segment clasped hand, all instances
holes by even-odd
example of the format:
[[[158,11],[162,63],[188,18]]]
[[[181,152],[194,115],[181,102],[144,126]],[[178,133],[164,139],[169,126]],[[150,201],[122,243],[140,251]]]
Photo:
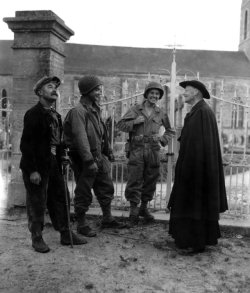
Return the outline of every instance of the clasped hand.
[[[134,124],[139,124],[144,123],[145,119],[144,117],[140,115],[141,116],[139,116],[134,120]]]

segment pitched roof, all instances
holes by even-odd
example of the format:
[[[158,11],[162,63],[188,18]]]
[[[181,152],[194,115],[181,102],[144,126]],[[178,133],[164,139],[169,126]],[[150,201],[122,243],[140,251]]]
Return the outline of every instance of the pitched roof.
[[[103,74],[114,73],[151,73],[164,74],[165,71],[160,69],[171,69],[172,57],[172,49],[144,48],[121,47],[109,46],[86,45],[66,43],[66,72],[77,72],[82,73],[90,71]],[[195,73],[199,72],[201,76],[215,76],[250,77],[250,62],[244,53],[240,51],[219,51],[197,50],[177,50],[176,55],[177,71],[184,75],[184,69],[189,70]]]
[[[170,70],[172,61],[172,49],[144,48],[136,48],[128,47],[108,46],[88,45],[82,44],[66,43],[65,50],[66,59],[65,62],[65,73],[83,74],[87,72],[91,72],[102,75],[119,74],[119,73],[130,74],[146,74],[149,72],[155,74],[166,74],[165,69]],[[176,54],[177,70],[181,75],[190,70],[195,73],[199,72],[200,76],[212,77],[225,76],[239,78],[250,78],[250,63],[243,51],[220,51],[198,50],[177,50]],[[12,40],[0,40],[0,75],[12,74]]]

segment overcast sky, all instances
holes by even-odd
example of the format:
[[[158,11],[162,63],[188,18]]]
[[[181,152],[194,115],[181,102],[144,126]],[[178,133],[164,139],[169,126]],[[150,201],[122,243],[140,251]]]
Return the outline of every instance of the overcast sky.
[[[1,19],[0,26],[0,39],[13,39],[14,35],[8,28],[7,24],[1,20],[5,17],[15,17],[15,11],[24,10],[51,10],[64,20],[65,24],[75,32],[74,36],[70,38],[69,42],[85,44],[107,45],[137,47],[153,47],[164,48],[175,43],[177,48],[189,49],[225,50],[233,51],[238,50],[240,23],[240,18],[241,0],[76,0],[67,1],[61,0],[43,0],[39,1],[29,0],[6,0],[1,3],[0,15]]]

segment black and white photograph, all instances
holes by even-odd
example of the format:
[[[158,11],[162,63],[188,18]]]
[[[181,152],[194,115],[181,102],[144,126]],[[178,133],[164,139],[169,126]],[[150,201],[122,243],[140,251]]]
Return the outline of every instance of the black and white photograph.
[[[1,3],[0,20],[0,293],[250,293],[250,0],[94,0],[52,1],[11,0]]]

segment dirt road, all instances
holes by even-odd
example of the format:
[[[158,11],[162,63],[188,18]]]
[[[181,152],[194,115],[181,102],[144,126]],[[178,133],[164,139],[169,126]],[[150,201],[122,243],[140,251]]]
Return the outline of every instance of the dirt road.
[[[122,231],[108,230],[99,231],[98,237],[90,239],[87,245],[77,246],[73,248],[61,246],[59,242],[59,234],[49,225],[45,226],[44,237],[51,249],[51,253],[43,254],[36,253],[31,247],[30,235],[27,229],[25,218],[14,221],[0,220],[0,258],[1,262],[0,271],[0,291],[5,293],[12,292],[22,293],[35,292],[72,292],[108,292],[143,292],[152,293],[159,292],[184,293],[221,292],[225,293],[238,292],[250,293],[250,238],[241,238],[237,235],[224,234],[217,247],[209,247],[205,253],[190,256],[175,249],[172,240],[167,233],[167,227],[160,223],[148,226],[141,225],[134,229],[126,229]],[[95,222],[99,219],[95,218]]]

